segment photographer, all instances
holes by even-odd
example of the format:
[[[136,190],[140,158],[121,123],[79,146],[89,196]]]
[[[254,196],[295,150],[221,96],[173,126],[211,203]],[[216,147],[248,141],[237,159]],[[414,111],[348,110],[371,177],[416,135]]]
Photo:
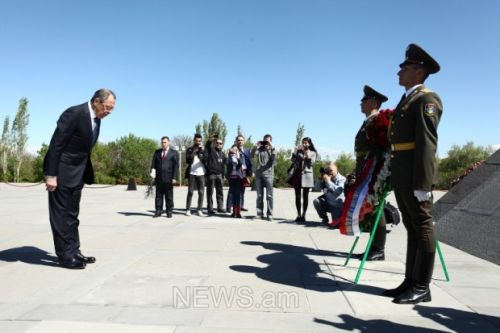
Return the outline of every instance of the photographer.
[[[344,186],[346,178],[339,173],[338,173],[336,165],[332,162],[325,168],[320,168],[321,175],[320,177],[322,181],[322,188],[323,194],[313,201],[313,204],[317,212],[321,219],[323,224],[328,224],[329,221],[328,216],[328,212],[330,212],[332,216],[332,220],[336,220],[341,216],[344,200]]]
[[[272,145],[272,137],[270,134],[266,134],[262,141],[258,141],[252,148],[251,153],[252,158],[257,158],[257,169],[255,175],[255,183],[257,195],[256,205],[257,211],[257,215],[262,219],[264,219],[264,202],[263,198],[264,194],[264,187],[266,190],[267,214],[267,219],[272,222],[273,218],[273,192],[274,170],[276,163],[276,153],[274,148]]]
[[[242,218],[241,213],[241,193],[243,188],[241,179],[244,177],[243,167],[244,156],[240,152],[237,145],[233,145],[228,151],[228,155],[226,163],[226,176],[228,180],[229,184],[229,193],[232,198],[232,217],[238,218]]]
[[[186,178],[188,178],[188,191],[186,205],[186,216],[191,216],[191,203],[194,190],[196,187],[198,194],[198,199],[197,212],[198,216],[204,216],[202,209],[204,194],[206,169],[204,164],[206,159],[204,147],[202,145],[202,137],[199,133],[195,133],[193,141],[193,146],[189,147],[186,154],[186,161],[187,165],[186,174]]]
[[[292,155],[292,161],[295,177],[292,183],[295,191],[295,203],[297,214],[296,222],[305,222],[305,218],[308,205],[309,190],[314,186],[313,166],[317,157],[317,153],[314,145],[310,137],[304,137],[302,140],[302,144],[295,148],[294,152]],[[301,209],[301,202],[302,204],[302,212]]]
[[[226,156],[222,149],[223,147],[223,143],[222,139],[218,138],[218,135],[214,135],[211,140],[208,141],[206,145],[206,168],[207,198],[207,209],[209,215],[214,215],[215,213],[213,206],[213,196],[214,188],[215,186],[216,195],[217,211],[221,213],[224,212],[223,207],[223,177],[226,160]]]

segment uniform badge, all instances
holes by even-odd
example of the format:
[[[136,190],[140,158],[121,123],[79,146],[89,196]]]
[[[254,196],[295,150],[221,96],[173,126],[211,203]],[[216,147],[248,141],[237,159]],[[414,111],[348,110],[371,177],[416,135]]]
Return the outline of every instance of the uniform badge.
[[[427,116],[434,116],[434,115],[436,112],[436,105],[434,104],[425,104],[424,109],[424,114]]]

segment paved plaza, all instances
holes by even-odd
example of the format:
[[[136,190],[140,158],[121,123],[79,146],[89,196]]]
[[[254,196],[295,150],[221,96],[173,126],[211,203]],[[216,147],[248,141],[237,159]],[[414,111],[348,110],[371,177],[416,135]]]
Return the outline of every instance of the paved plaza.
[[[234,219],[225,214],[208,217],[184,216],[187,187],[175,188],[175,208],[173,218],[153,218],[154,198],[145,198],[146,188],[139,186],[137,191],[127,191],[125,186],[92,186],[84,188],[81,205],[80,234],[83,255],[97,256],[97,262],[82,270],[61,269],[56,262],[48,217],[48,199],[44,186],[16,187],[1,183],[0,188],[0,332],[147,332],[332,332],[435,333],[440,332],[481,333],[500,332],[500,267],[442,243],[441,246],[451,279],[447,282],[437,257],[431,289],[433,302],[414,305],[397,305],[381,295],[384,289],[397,286],[404,277],[406,234],[402,224],[392,229],[387,238],[386,261],[367,262],[358,285],[353,283],[360,261],[353,259],[344,267],[345,257],[354,239],[322,226],[311,202],[319,193],[312,193],[306,223],[295,224],[294,191],[287,189],[275,189],[275,210],[273,223],[255,218],[255,191],[246,191],[244,219]],[[369,237],[364,233],[354,252],[362,252]]]

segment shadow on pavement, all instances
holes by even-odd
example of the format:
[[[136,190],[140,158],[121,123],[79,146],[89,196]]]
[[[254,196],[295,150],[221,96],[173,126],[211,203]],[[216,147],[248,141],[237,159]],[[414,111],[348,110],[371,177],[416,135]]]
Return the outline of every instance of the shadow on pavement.
[[[416,305],[414,308],[422,317],[428,318],[446,327],[455,332],[479,332],[483,333],[496,332],[500,332],[500,317],[493,316],[464,311],[450,308],[438,307],[432,307]],[[483,323],[488,322],[486,326]],[[487,329],[491,326],[491,330]],[[486,303],[485,306],[489,306]]]
[[[277,252],[257,256],[257,260],[267,265],[266,267],[260,267],[244,265],[237,265],[229,266],[232,270],[243,273],[253,273],[259,278],[271,282],[324,292],[332,292],[342,290],[359,292],[377,295],[381,294],[384,289],[372,286],[362,285],[355,285],[349,282],[337,280],[335,276],[331,274],[327,268],[322,269],[318,263],[307,256],[334,256],[345,257],[348,253],[320,250],[310,248],[278,243],[269,243],[254,241],[245,241],[241,244],[255,246],[261,246],[265,249],[273,250]]]
[[[58,258],[39,248],[31,246],[24,246],[0,251],[0,260],[8,262],[16,262],[18,261],[30,264],[50,266],[58,266]]]
[[[346,314],[338,315],[342,322],[335,322],[319,318],[314,318],[314,322],[330,326],[347,331],[355,331],[365,333],[377,332],[440,333],[448,332],[467,333],[473,333],[477,332],[486,333],[490,333],[499,332],[500,317],[485,315],[470,311],[466,311],[449,308],[415,305],[413,309],[422,317],[430,319],[448,329],[443,330],[407,325],[393,322],[389,320],[380,319],[368,320],[360,319]]]
[[[338,317],[344,322],[339,322],[339,323],[317,318],[314,318],[314,322],[334,327],[338,329],[344,330],[347,332],[356,332],[365,333],[382,332],[386,333],[393,332],[402,332],[409,333],[413,332],[417,333],[445,333],[450,332],[436,329],[420,327],[396,323],[389,320],[381,319],[365,320],[349,315],[343,314]]]
[[[119,214],[126,216],[153,216],[154,214],[154,212],[150,213],[136,212],[116,212]]]

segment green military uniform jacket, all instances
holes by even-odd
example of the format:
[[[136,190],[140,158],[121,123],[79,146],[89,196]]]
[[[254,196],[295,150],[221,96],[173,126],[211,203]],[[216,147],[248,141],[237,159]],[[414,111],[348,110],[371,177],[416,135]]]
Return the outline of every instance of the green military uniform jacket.
[[[421,85],[399,103],[394,113],[388,135],[391,146],[391,182],[394,189],[407,189],[431,191],[437,179],[437,169],[436,154],[438,137],[437,130],[442,112],[442,104],[439,95]]]
[[[367,117],[366,118],[361,127],[357,133],[355,139],[355,145],[354,149],[356,156],[356,160],[355,173],[356,177],[360,176],[363,170],[365,162],[365,159],[369,152],[374,149],[374,144],[369,142],[367,134],[367,131],[371,124],[378,114],[378,112]]]

